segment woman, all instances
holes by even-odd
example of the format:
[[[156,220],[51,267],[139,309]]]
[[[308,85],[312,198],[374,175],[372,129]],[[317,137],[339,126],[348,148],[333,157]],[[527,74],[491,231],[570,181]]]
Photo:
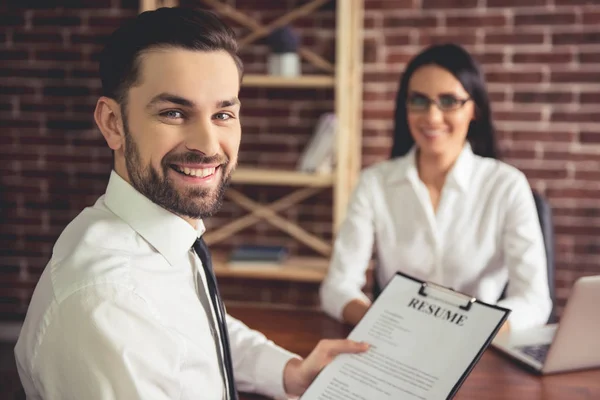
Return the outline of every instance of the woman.
[[[512,310],[506,328],[521,329],[546,323],[552,306],[549,294],[546,259],[542,234],[531,189],[523,173],[499,160],[489,101],[482,73],[470,55],[458,45],[433,45],[410,61],[401,80],[396,102],[394,142],[390,160],[379,163],[364,170],[350,202],[346,218],[337,237],[329,271],[320,289],[322,307],[329,315],[355,325],[368,310],[371,301],[361,292],[374,243],[377,255],[376,282],[383,288],[398,270],[420,279],[442,285]],[[505,297],[499,301],[507,282],[510,282]]]

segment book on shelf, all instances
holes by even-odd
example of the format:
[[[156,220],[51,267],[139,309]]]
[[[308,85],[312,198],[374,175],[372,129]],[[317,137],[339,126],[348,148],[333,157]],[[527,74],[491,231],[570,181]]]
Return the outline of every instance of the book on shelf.
[[[228,264],[229,267],[259,266],[264,267],[279,267],[286,261],[289,255],[288,249],[282,246],[241,245],[234,248],[229,257]]]
[[[297,167],[299,171],[310,173],[331,173],[336,160],[334,148],[335,142],[335,135],[337,126],[335,113],[326,113],[321,115],[316,125],[312,136],[304,150],[299,160]]]

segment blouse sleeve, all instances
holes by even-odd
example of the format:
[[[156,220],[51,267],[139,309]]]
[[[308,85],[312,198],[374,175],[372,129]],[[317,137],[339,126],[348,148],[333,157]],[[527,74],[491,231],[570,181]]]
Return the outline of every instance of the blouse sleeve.
[[[341,322],[344,308],[351,301],[358,298],[370,304],[369,298],[361,291],[366,281],[366,271],[371,257],[374,240],[374,232],[373,209],[369,196],[375,177],[363,172],[349,202],[346,217],[341,226],[334,244],[332,257],[327,275],[322,284],[320,290],[321,306],[326,313]]]
[[[507,200],[507,209],[502,238],[502,243],[505,262],[509,270],[509,281],[506,298],[498,302],[498,305],[508,308],[512,310],[509,320],[512,329],[518,330],[542,325],[546,323],[552,307],[549,291],[547,276],[547,263],[543,238],[535,204],[530,187],[524,175],[520,173],[519,178],[511,188]]]

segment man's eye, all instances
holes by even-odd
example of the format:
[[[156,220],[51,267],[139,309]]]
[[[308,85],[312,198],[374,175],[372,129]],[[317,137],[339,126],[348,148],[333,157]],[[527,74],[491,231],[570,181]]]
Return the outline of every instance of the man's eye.
[[[178,119],[183,117],[183,114],[179,111],[174,110],[170,110],[160,114],[163,116],[169,119]]]
[[[226,113],[216,113],[214,117],[219,120],[225,121],[231,119],[232,117],[230,114]]]

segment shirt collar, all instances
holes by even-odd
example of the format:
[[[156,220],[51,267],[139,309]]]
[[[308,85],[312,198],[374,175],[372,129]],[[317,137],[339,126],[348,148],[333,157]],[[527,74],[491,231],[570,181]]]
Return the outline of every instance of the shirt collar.
[[[448,174],[446,182],[456,187],[462,191],[467,191],[469,182],[472,171],[474,159],[475,156],[469,143],[466,142],[458,158]],[[408,181],[414,184],[419,180],[416,158],[416,153],[417,147],[414,145],[405,157],[401,157],[398,161],[397,167],[392,169],[388,177],[388,182],[392,183]]]
[[[105,197],[105,204],[110,210],[124,221],[160,253],[171,265],[175,265],[192,246],[196,239],[206,231],[202,220],[198,220],[198,225],[195,230],[190,224],[180,217],[154,203],[135,189],[113,170],[110,176]]]

